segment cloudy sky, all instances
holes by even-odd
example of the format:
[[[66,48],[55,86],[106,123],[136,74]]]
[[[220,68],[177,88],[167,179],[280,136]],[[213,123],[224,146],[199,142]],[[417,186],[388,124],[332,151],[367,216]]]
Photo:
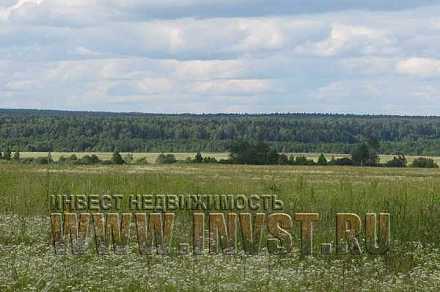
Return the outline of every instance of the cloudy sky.
[[[440,4],[433,0],[367,0],[363,1],[353,0],[144,0],[0,0],[0,107],[108,111],[164,112],[171,113],[191,112],[195,113],[208,112],[317,112],[440,115]]]

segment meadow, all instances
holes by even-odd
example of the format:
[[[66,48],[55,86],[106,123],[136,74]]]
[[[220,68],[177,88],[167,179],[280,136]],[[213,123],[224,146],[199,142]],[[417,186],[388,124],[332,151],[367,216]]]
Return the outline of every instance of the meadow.
[[[113,166],[25,165],[4,162],[0,164],[0,291],[26,290],[31,291],[83,291],[87,290],[122,291],[175,291],[179,290],[192,291],[360,291],[438,291],[440,287],[440,170],[408,168],[403,169],[321,166],[254,166],[210,164],[136,165]],[[158,193],[193,194],[275,194],[284,201],[284,212],[291,214],[298,212],[319,212],[321,219],[315,230],[315,257],[301,257],[299,250],[299,225],[294,226],[294,250],[290,256],[278,256],[262,253],[257,256],[238,255],[168,256],[141,256],[137,254],[98,256],[92,253],[81,256],[56,256],[51,245],[48,203],[48,195],[65,193],[88,194],[117,194]],[[362,217],[368,212],[389,212],[391,216],[392,249],[385,256],[355,255],[319,256],[319,243],[335,241],[335,216],[337,212],[354,212]],[[181,212],[175,238],[191,238],[190,213]]]

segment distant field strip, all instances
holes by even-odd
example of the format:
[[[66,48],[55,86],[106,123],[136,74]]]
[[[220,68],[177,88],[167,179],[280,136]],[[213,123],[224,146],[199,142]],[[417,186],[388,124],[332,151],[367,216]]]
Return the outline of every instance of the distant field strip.
[[[51,152],[52,157],[56,162],[61,156],[68,157],[74,154],[79,158],[84,157],[82,156],[95,154],[102,160],[109,160],[113,157],[111,152]],[[160,153],[147,152],[143,153],[132,153],[120,152],[123,157],[129,154],[133,155],[134,160],[145,158],[148,163],[155,163],[156,159]],[[22,158],[31,158],[46,157],[48,156],[48,152],[20,152]],[[203,157],[215,157],[217,160],[229,158],[229,153],[226,152],[216,153],[201,152]],[[321,153],[286,153],[287,155],[304,156],[309,159],[313,159],[316,163],[320,154]],[[173,153],[178,161],[183,161],[189,158],[193,158],[197,153],[186,152],[184,153]],[[329,161],[333,157],[335,158],[350,157],[350,154],[323,153]],[[380,155],[380,162],[383,163],[393,158],[393,155]],[[416,157],[429,157],[427,156],[405,156],[410,164]],[[436,162],[440,165],[440,156],[430,157]]]

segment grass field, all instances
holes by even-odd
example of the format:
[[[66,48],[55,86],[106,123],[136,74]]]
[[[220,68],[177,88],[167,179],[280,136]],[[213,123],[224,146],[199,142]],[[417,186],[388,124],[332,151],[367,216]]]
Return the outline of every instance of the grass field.
[[[126,291],[184,290],[189,291],[357,291],[362,290],[385,291],[438,291],[440,287],[440,169],[403,169],[336,167],[208,165],[180,164],[173,165],[81,166],[50,165],[46,167],[35,165],[0,164],[0,291],[30,290],[47,291],[121,290]],[[48,215],[48,195],[65,193],[90,194],[108,193],[113,194],[162,193],[193,194],[276,194],[285,202],[285,213],[304,212],[319,212],[322,218],[315,230],[315,248],[322,242],[334,242],[336,212],[353,212],[363,216],[368,212],[391,212],[392,251],[386,256],[341,256],[301,258],[299,250],[298,225],[294,229],[294,250],[291,256],[271,256],[263,254],[256,256],[140,256],[136,254],[100,256],[89,254],[82,256],[55,256],[50,243],[50,231]],[[180,223],[175,239],[191,237],[190,213],[183,212],[177,216]]]
[[[80,152],[76,153],[68,152],[51,152],[52,157],[56,162],[61,156],[68,157],[73,154],[77,155],[78,159],[86,155],[90,155],[94,154],[98,156],[101,160],[110,160],[113,154],[109,152]],[[161,153],[153,153],[131,153],[134,160],[145,158],[148,163],[155,163],[157,156]],[[48,156],[48,152],[22,152],[20,154],[22,158],[31,158],[46,157]],[[229,153],[224,152],[222,153],[202,153],[203,157],[207,156],[214,157],[218,160],[223,159],[229,159]],[[321,153],[286,153],[287,155],[302,156],[312,159],[316,162],[320,154]],[[196,153],[173,153],[176,157],[177,160],[182,161],[188,158],[194,158]],[[327,159],[329,160],[333,157],[335,158],[350,157],[350,155],[346,154],[324,153]],[[392,159],[394,155],[379,155],[380,162],[383,163]],[[410,163],[416,158],[421,156],[407,156],[408,163]],[[439,164],[440,164],[440,157],[429,157]],[[130,153],[120,153],[123,157]]]

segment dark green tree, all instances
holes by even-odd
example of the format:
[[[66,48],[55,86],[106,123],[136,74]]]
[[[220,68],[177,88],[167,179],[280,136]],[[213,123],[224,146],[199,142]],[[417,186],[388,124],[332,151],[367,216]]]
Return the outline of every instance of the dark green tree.
[[[121,165],[125,163],[125,162],[122,157],[118,151],[114,151],[112,158],[112,160],[111,160],[113,164]]]
[[[285,154],[281,154],[279,155],[278,164],[281,165],[285,165],[289,164],[289,159],[287,155]]]
[[[328,163],[328,162],[324,154],[322,153],[321,153],[318,159],[318,160],[317,164],[320,165],[327,165]]]
[[[352,160],[354,165],[361,166],[376,166],[378,163],[379,158],[377,154],[376,150],[367,143],[362,143],[352,151]]]
[[[7,148],[4,153],[4,159],[7,160],[11,160],[11,155],[12,155],[10,150],[11,149]]]
[[[230,150],[230,154],[232,162],[242,164],[252,164],[257,165],[274,164],[278,164],[280,156],[276,150],[271,148],[269,145],[263,142],[252,143],[247,141],[236,141],[231,144]]]
[[[197,152],[194,159],[194,162],[199,163],[203,162],[203,158],[200,152]]]

